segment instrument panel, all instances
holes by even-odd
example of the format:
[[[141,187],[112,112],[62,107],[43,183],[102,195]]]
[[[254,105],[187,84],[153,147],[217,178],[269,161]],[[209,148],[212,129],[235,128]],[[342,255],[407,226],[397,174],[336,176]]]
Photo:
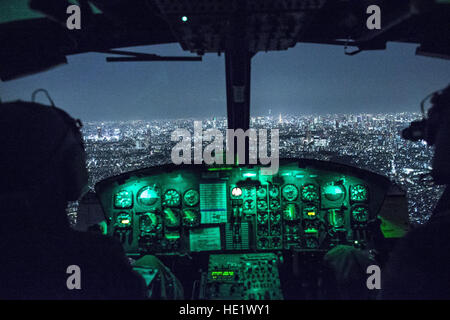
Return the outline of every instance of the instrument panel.
[[[232,166],[210,167],[203,165],[171,165],[150,168],[127,173],[101,181],[95,187],[108,222],[108,233],[119,239],[127,253],[148,254],[160,254],[206,252],[211,253],[233,251],[261,252],[287,250],[326,250],[338,244],[351,244],[366,245],[370,240],[369,222],[376,218],[390,183],[387,178],[361,169],[323,161],[303,159],[281,161],[277,175],[265,175],[260,166]]]

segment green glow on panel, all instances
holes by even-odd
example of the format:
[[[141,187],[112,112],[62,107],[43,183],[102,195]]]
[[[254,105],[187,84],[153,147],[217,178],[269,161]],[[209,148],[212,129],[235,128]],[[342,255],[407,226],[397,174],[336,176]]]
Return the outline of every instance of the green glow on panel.
[[[211,171],[226,171],[233,170],[233,167],[212,167],[214,168],[209,168],[206,170]]]
[[[246,172],[248,173],[244,173],[243,176],[244,177],[248,178],[249,177],[256,177],[257,175],[258,174],[254,173]]]

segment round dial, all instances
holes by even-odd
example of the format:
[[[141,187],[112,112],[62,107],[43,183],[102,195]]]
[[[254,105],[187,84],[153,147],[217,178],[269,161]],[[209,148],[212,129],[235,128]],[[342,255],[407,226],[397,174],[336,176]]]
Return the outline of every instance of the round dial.
[[[164,218],[165,226],[171,228],[178,227],[180,224],[180,215],[179,210],[170,208],[165,208],[163,212],[164,212]]]
[[[293,221],[298,219],[299,215],[298,209],[296,204],[294,204],[290,203],[285,206],[283,210],[283,216],[284,220],[289,221]]]
[[[272,224],[276,224],[280,222],[281,220],[281,216],[280,214],[276,212],[272,212],[270,216],[270,219]]]
[[[124,209],[131,208],[133,205],[133,195],[131,191],[124,190],[120,190],[122,191],[117,192],[114,197],[114,207],[118,209]]]
[[[140,222],[140,228],[141,232],[148,233],[161,229],[161,221],[160,216],[155,213],[151,212],[152,213],[146,213],[142,215]]]
[[[132,226],[132,218],[131,214],[124,212],[123,213],[119,213],[116,219],[116,222],[115,227],[120,228],[128,228]]]
[[[368,221],[369,217],[369,211],[366,207],[358,206],[359,207],[355,207],[352,211],[352,217],[355,222],[364,223]]]
[[[257,197],[261,199],[263,199],[267,197],[267,191],[265,187],[259,187],[257,191]]]
[[[303,186],[301,190],[301,197],[303,201],[314,202],[312,201],[317,201],[319,198],[319,190],[317,186],[313,184],[307,184]]]
[[[272,224],[270,227],[270,233],[272,236],[275,235],[281,235],[281,225],[279,224]]]
[[[280,205],[279,201],[274,199],[273,198],[270,202],[270,208],[271,210],[275,210],[279,209]]]
[[[243,194],[244,198],[246,198],[251,197],[251,198],[255,196],[256,190],[253,188],[244,188],[243,190]]]
[[[357,185],[355,185],[350,188],[350,198],[352,201],[359,202],[367,201],[368,199],[368,189],[365,185],[359,184]]]
[[[245,211],[249,211],[253,209],[255,205],[254,201],[250,199],[244,201],[244,205],[243,206]]]
[[[139,190],[138,194],[137,195],[137,199],[138,203],[145,206],[149,206],[153,205],[158,201],[159,197],[159,189],[155,186],[146,186]]]
[[[237,198],[241,197],[243,192],[242,193],[242,189],[238,187],[234,187],[231,192],[231,194],[233,198]]]
[[[344,215],[342,211],[337,209],[330,209],[329,212],[329,222],[332,227],[336,228],[340,228],[344,226],[345,222]]]
[[[257,219],[259,224],[263,224],[267,223],[268,219],[268,215],[269,216],[267,212],[260,212],[262,213],[258,213]]]
[[[323,190],[323,195],[324,193],[325,198],[331,201],[336,201],[341,200],[344,198],[345,194],[345,190],[343,186],[332,183],[330,183],[325,186]]]
[[[281,244],[281,238],[277,237],[273,237],[271,240],[271,247],[276,248],[280,246]]]
[[[267,210],[267,201],[265,200],[257,200],[257,209],[261,211]]]
[[[200,221],[199,211],[192,209],[184,209],[183,212],[182,217],[183,225],[189,227],[193,227],[198,225]]]
[[[178,206],[180,203],[181,197],[178,191],[177,191],[173,189],[169,189],[164,193],[163,200],[163,204],[167,206],[172,206],[170,207]]]
[[[268,239],[264,237],[263,237],[259,239],[258,238],[258,242],[257,244],[258,248],[266,248],[268,245]]]
[[[279,193],[278,187],[276,186],[271,186],[269,190],[269,193],[270,197],[274,198],[278,197]]]
[[[194,206],[198,204],[200,199],[198,191],[194,189],[190,189],[186,191],[184,195],[184,201],[186,205],[190,206]]]
[[[282,189],[282,194],[285,200],[286,199],[288,201],[293,201],[297,199],[298,195],[298,190],[296,186],[292,184],[286,184]]]
[[[318,212],[316,207],[304,207],[303,210],[303,218],[307,220],[314,220],[318,218]]]
[[[260,236],[264,236],[269,234],[268,227],[268,225],[266,224],[260,224],[258,227],[257,231],[257,235]]]

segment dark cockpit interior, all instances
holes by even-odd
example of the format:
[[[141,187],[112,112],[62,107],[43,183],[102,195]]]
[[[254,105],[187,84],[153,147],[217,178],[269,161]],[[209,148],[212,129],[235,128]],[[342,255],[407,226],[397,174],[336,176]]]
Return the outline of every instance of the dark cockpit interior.
[[[147,298],[159,299],[226,300],[359,299],[374,298],[378,293],[366,283],[368,266],[384,266],[395,243],[410,230],[407,196],[402,188],[385,176],[357,167],[335,162],[294,158],[280,159],[277,173],[267,173],[262,164],[247,164],[236,161],[232,164],[172,164],[153,166],[112,176],[97,182],[88,196],[80,199],[80,217],[94,213],[99,218],[94,223],[103,235],[119,243],[131,265],[146,280]],[[385,50],[388,42],[417,44],[416,55],[450,59],[450,2],[445,0],[422,1],[418,0],[341,0],[191,0],[76,0],[82,13],[82,27],[69,26],[67,9],[74,1],[32,0],[27,3],[0,5],[10,16],[0,14],[0,79],[6,82],[68,63],[67,56],[90,52],[105,54],[107,63],[197,61],[211,53],[225,56],[226,126],[229,130],[247,130],[251,128],[251,89],[252,59],[260,52],[287,50],[300,43],[342,46],[344,55],[353,56],[368,51]],[[168,56],[125,50],[124,48],[176,43],[190,56]],[[427,140],[429,128],[438,126],[426,124],[425,119],[412,129],[410,140]],[[367,19],[378,10],[382,12],[381,28]],[[436,134],[436,145],[449,147],[444,132]],[[337,270],[347,273],[344,294]],[[82,124],[69,117],[73,123],[78,136]],[[450,157],[435,162],[443,169]],[[434,176],[443,177],[441,170]]]

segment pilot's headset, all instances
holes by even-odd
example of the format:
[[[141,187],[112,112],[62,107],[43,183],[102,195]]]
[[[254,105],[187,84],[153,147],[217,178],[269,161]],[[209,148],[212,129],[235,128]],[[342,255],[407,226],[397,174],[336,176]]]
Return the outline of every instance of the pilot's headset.
[[[412,122],[409,127],[403,130],[402,135],[404,139],[415,141],[422,140],[426,141],[428,145],[436,147],[432,163],[433,168],[431,174],[436,184],[450,184],[450,85],[444,89],[434,92],[429,95],[422,101],[421,106],[423,116],[422,120]],[[431,106],[425,115],[425,102],[431,101]]]
[[[65,201],[76,201],[85,193],[89,190],[88,185],[88,175],[86,167],[86,163],[83,138],[80,130],[82,126],[81,121],[73,118],[63,110],[56,107],[47,92],[43,89],[39,89],[34,92],[32,96],[32,102],[27,102],[19,101],[0,104],[0,106],[5,106],[9,105],[13,108],[24,108],[23,112],[41,110],[41,112],[45,111],[47,118],[53,118],[49,121],[57,121],[53,125],[62,129],[64,132],[55,144],[55,148],[51,149],[40,163],[39,168],[28,167],[22,168],[32,176],[35,176],[34,181],[41,179],[45,179],[45,177],[39,176],[39,169],[44,167],[49,168],[58,165],[61,169],[62,178],[65,186]],[[38,92],[44,92],[47,96],[52,106],[46,106],[35,102],[35,98]],[[20,121],[20,119],[10,119],[10,121]]]

